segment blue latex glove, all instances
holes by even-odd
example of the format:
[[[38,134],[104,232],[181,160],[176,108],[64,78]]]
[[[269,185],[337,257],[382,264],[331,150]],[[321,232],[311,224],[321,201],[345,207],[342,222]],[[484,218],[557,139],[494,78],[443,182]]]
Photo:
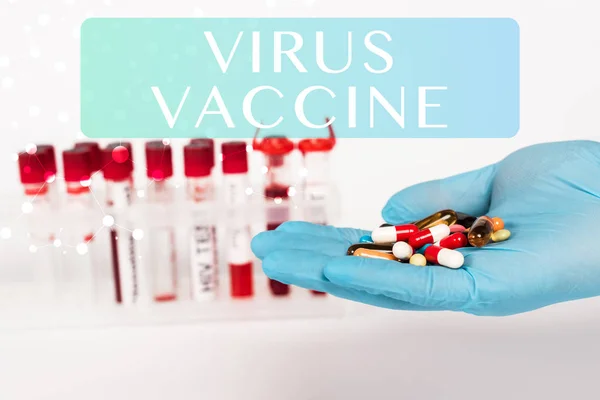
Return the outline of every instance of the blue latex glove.
[[[330,293],[337,296],[382,307],[409,310],[458,310],[479,315],[508,315],[527,311],[555,303],[600,295],[600,238],[596,234],[600,227],[600,143],[588,141],[572,141],[536,145],[517,151],[498,163],[481,169],[444,179],[419,184],[400,191],[389,200],[383,211],[383,217],[388,223],[396,224],[417,220],[442,209],[452,209],[477,216],[484,215],[501,217],[512,234],[508,241],[490,244],[482,248],[464,248],[459,250],[465,255],[465,266],[457,271],[437,266],[420,267],[391,261],[345,256],[346,248],[368,232],[360,230],[322,226],[301,222],[289,222],[281,225],[277,230],[256,235],[252,243],[253,252],[263,260],[263,269],[268,276],[282,282]]]

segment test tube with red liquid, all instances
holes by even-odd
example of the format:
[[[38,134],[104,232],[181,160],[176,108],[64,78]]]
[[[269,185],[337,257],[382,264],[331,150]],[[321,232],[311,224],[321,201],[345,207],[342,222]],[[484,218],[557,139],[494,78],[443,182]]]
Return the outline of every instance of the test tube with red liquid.
[[[197,205],[204,205],[214,200],[214,184],[212,176],[212,170],[215,164],[214,149],[214,142],[210,139],[194,139],[188,145],[184,146],[184,172],[186,179],[186,200],[192,207],[192,216],[193,222],[190,234],[190,278],[191,298],[196,301],[202,301],[214,299],[217,293],[218,277],[218,267],[216,237],[216,230],[214,224],[208,222],[207,210],[197,212],[193,207]]]
[[[328,127],[329,133],[329,138],[319,138],[303,139],[298,143],[298,147],[303,157],[303,166],[305,174],[302,190],[305,205],[304,208],[304,219],[309,222],[325,225],[328,223],[327,209],[326,202],[331,189],[331,184],[329,176],[330,166],[330,154],[335,145],[335,135],[331,123]],[[314,294],[322,295],[322,292],[313,291]],[[331,122],[327,118],[326,122]]]
[[[92,169],[92,157],[88,148],[81,147],[63,151],[63,164],[66,193],[63,209],[68,215],[64,216],[73,222],[66,233],[64,231],[64,240],[69,243],[71,248],[65,251],[62,264],[61,283],[65,286],[61,292],[62,296],[71,299],[78,303],[83,302],[91,302],[97,290],[94,286],[95,278],[98,278],[91,249],[94,235],[90,220],[91,214],[95,207],[94,201],[90,190]]]
[[[49,218],[54,212],[52,202],[49,195],[49,180],[53,182],[54,174],[46,168],[49,162],[47,152],[41,151],[35,146],[31,146],[26,151],[19,154],[18,159],[20,178],[24,192],[24,201],[22,205],[22,212],[24,216],[29,242],[29,251],[37,256],[32,257],[31,265],[33,281],[41,285],[39,289],[42,298],[46,293],[51,296],[55,294],[54,290],[59,266],[52,246],[58,244],[53,227],[49,222]],[[49,250],[52,254],[48,255]]]
[[[150,269],[153,289],[153,297],[156,302],[163,302],[176,300],[177,287],[176,246],[175,228],[169,221],[169,216],[161,213],[174,209],[174,186],[170,181],[173,174],[172,149],[170,145],[160,141],[149,141],[145,146],[147,176],[150,181],[147,190],[147,200],[150,205],[160,206],[160,215],[154,217],[162,218],[158,225],[154,224],[148,233],[149,249],[150,253],[147,263]]]
[[[115,215],[104,215],[103,224],[110,229],[110,239],[113,277],[115,289],[115,299],[117,303],[129,305],[145,300],[147,295],[147,290],[140,262],[140,250],[131,230],[126,227],[128,223],[127,214],[132,204],[134,192],[133,181],[133,171],[132,148],[130,143],[117,143],[110,143],[103,151],[103,172],[106,183],[106,201],[111,210]]]
[[[257,137],[259,131],[257,130],[253,143],[253,149],[259,151],[264,155],[265,165],[264,164],[265,186],[264,193],[266,200],[266,210],[267,230],[274,230],[282,223],[290,219],[289,191],[291,182],[291,167],[289,157],[294,148],[294,143],[284,136],[267,136],[260,142]],[[290,290],[290,286],[269,278],[269,286],[273,295],[278,296],[285,296],[289,294]]]
[[[244,220],[244,207],[247,203],[247,191],[249,187],[247,147],[246,143],[241,141],[222,143],[223,193],[224,203],[233,214],[232,223],[229,229],[229,235],[227,245],[227,259],[229,268],[231,296],[236,298],[253,296],[253,267],[252,254],[250,248],[251,236],[249,223]]]

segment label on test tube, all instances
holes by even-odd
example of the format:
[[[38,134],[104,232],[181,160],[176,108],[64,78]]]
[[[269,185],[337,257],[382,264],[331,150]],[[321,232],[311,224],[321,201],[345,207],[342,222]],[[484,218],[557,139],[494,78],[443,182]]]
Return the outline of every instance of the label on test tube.
[[[158,302],[171,301],[176,299],[176,280],[175,276],[176,270],[175,235],[174,229],[170,227],[153,228],[149,235],[152,258],[151,262],[154,267],[153,276],[153,294],[154,300]]]
[[[225,204],[229,206],[234,206],[246,204],[248,196],[246,192],[249,186],[248,176],[245,174],[227,174],[224,178],[223,188],[224,198]]]
[[[139,263],[138,254],[140,254],[138,243],[133,237],[132,233],[124,229],[118,227],[114,229],[115,240],[117,248],[121,297],[122,304],[135,304],[141,299],[145,298],[147,294],[147,289],[144,284],[144,280],[141,275],[141,271]]]
[[[192,298],[197,301],[207,300],[215,297],[217,285],[217,264],[216,260],[215,231],[214,227],[198,225],[194,227],[191,237],[191,252],[190,256],[191,268],[191,282]]]

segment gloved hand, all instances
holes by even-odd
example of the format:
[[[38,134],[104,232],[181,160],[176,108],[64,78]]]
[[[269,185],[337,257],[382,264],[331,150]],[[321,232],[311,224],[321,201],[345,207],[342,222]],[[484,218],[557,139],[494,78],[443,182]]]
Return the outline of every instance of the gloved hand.
[[[277,230],[256,235],[252,243],[253,252],[263,261],[263,269],[268,276],[282,282],[330,293],[337,296],[377,306],[407,310],[458,310],[478,315],[508,315],[527,311],[560,302],[600,295],[600,237],[595,234],[600,231],[600,142],[572,141],[536,145],[519,150],[494,165],[448,178],[419,184],[401,191],[391,198],[383,210],[383,217],[388,223],[397,224],[418,220],[441,209],[452,209],[476,216],[484,215],[501,217],[512,234],[508,241],[489,244],[482,248],[463,248],[458,250],[465,255],[465,263],[462,269],[453,270],[438,266],[421,267],[390,261],[344,255],[347,248],[368,231],[322,226],[301,222],[289,222],[281,225]]]

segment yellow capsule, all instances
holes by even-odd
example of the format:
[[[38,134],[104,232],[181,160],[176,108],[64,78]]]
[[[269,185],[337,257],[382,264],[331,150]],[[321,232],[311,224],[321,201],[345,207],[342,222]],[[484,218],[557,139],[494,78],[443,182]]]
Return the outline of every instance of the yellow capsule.
[[[427,229],[437,225],[444,224],[449,226],[457,222],[457,216],[455,211],[448,209],[437,212],[421,220],[414,222],[414,224],[421,230]]]
[[[498,231],[504,229],[504,221],[499,217],[493,217],[492,220],[494,228],[494,231]]]
[[[412,255],[409,261],[410,264],[418,266],[426,266],[426,258],[421,254],[417,253],[413,255]]]
[[[506,229],[502,229],[495,232],[491,235],[491,240],[494,242],[499,242],[507,240],[511,235],[510,231]]]
[[[477,247],[482,247],[488,243],[494,230],[494,228],[492,219],[486,216],[481,216],[474,222],[469,231],[468,236],[468,241],[472,246]]]
[[[375,250],[371,250],[362,248],[359,248],[353,252],[353,256],[381,259],[388,260],[397,261],[395,257],[391,254]]]

